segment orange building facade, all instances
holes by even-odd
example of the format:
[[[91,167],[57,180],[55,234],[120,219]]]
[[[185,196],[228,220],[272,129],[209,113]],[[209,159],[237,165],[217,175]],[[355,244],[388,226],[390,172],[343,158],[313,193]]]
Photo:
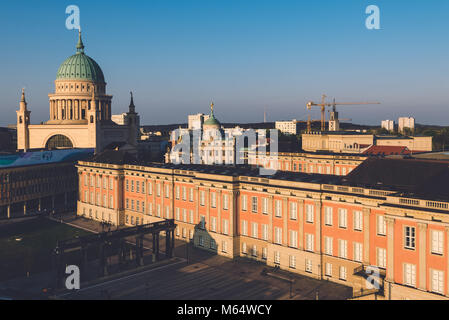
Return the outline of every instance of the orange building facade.
[[[77,215],[98,221],[108,221],[113,224],[130,226],[155,222],[165,219],[175,219],[177,226],[175,233],[177,239],[192,242],[196,246],[230,258],[246,257],[296,273],[320,279],[325,279],[353,287],[355,296],[383,299],[445,299],[449,297],[449,203],[413,198],[403,198],[394,190],[345,185],[341,177],[302,173],[280,172],[270,178],[257,175],[259,171],[246,168],[163,164],[136,165],[101,162],[79,162],[77,166],[79,175],[79,197]],[[376,283],[380,284],[378,288],[371,286]]]

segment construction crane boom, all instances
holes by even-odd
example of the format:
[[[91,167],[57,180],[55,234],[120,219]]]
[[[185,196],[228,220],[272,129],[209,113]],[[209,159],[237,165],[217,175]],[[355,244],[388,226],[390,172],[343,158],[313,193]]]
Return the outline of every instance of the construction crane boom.
[[[324,93],[322,96],[322,101],[321,103],[309,102],[307,104],[307,110],[311,110],[313,106],[317,106],[321,108],[321,131],[326,131],[325,127],[326,125],[326,107],[331,107],[333,108],[334,116],[336,117],[336,121],[338,121],[338,114],[336,111],[336,106],[360,105],[368,105],[381,104],[378,102],[349,102],[347,103],[337,102],[336,103],[335,98],[332,103],[325,102],[327,97]]]

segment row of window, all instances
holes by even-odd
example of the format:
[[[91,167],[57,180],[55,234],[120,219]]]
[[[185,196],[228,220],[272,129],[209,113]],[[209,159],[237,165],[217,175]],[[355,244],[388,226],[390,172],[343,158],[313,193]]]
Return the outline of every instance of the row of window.
[[[280,170],[289,171],[292,169],[293,172],[307,172],[307,168],[309,173],[314,173],[332,175],[331,166],[321,165],[316,165],[310,164],[310,165],[298,163],[293,163],[293,166],[291,167],[289,162],[270,162],[270,168]],[[345,176],[351,172],[354,168],[350,168],[335,166],[335,175],[340,175]]]
[[[435,230],[431,230],[431,254],[443,255],[444,249],[444,235],[443,231]],[[404,228],[404,248],[412,250],[416,249],[416,227],[406,226]]]
[[[339,280],[346,281],[347,279],[347,268],[344,266],[340,266],[338,276]],[[333,265],[330,263],[326,263],[325,266],[325,276],[329,277],[333,277]]]
[[[229,208],[229,195],[227,194],[223,194],[222,197],[222,209],[224,210],[228,210]],[[213,192],[211,192],[210,195],[210,207],[213,208],[217,208],[217,193]],[[205,206],[206,204],[205,195],[205,191],[200,191],[200,206]]]
[[[106,190],[107,189],[113,190],[114,179],[111,177],[103,177],[99,175],[91,175],[88,174],[84,175],[84,186],[89,186],[89,179],[90,181],[90,187],[102,188]]]
[[[289,211],[289,216],[291,220],[298,220],[298,203],[294,202],[290,202]],[[274,200],[274,209],[275,217],[282,218],[283,211],[283,207],[282,200]],[[307,203],[306,208],[306,221],[313,223],[314,217],[313,218],[314,212],[314,206]],[[251,199],[251,213],[259,213],[259,198],[254,196]],[[269,214],[269,198],[262,198],[262,214]],[[248,195],[241,195],[241,207],[242,211],[248,211]]]
[[[223,253],[227,253],[228,251],[228,242],[226,241],[222,241],[221,246],[221,252]],[[216,240],[211,239],[209,246],[210,246],[210,249],[214,250],[218,250],[218,246],[215,241]],[[200,235],[198,238],[198,245],[201,247],[205,247],[205,242],[204,237]]]
[[[444,294],[444,271],[432,269],[430,271],[430,284],[431,286],[430,291],[439,294]],[[403,263],[403,283],[408,286],[416,288],[417,283],[416,282],[416,265],[407,263]]]
[[[93,214],[93,210],[91,209],[89,209],[88,217],[92,219],[95,217],[95,221],[96,220],[105,222],[106,221],[110,223],[112,223],[112,216],[111,214],[105,215],[105,213],[103,212],[101,212],[101,219],[100,216],[97,210],[95,212],[95,216]],[[85,208],[83,208],[83,216],[87,217],[87,209]],[[109,219],[106,219],[107,218]]]
[[[292,255],[289,255],[289,267],[292,269],[296,269],[297,266],[296,259],[297,261],[296,256]],[[305,271],[309,273],[312,273],[313,269],[313,264],[311,260],[309,259],[305,259]],[[280,265],[281,261],[281,253],[278,251],[274,251],[274,262],[276,265]],[[265,252],[265,257],[262,258],[266,259],[266,250],[263,250],[263,255]]]
[[[100,206],[107,208],[114,209],[114,199],[112,195],[109,198],[109,203],[108,200],[107,195],[103,194],[103,198],[100,193],[95,194],[94,192],[90,192],[90,199],[88,195],[89,195],[88,191],[84,191],[84,201],[85,203],[89,203],[93,205]]]
[[[194,189],[185,187],[175,186],[175,199],[185,201],[194,202]],[[128,179],[125,182],[125,187],[126,191],[127,191],[145,194],[145,183]],[[222,206],[223,210],[229,210],[229,195],[224,194],[222,198]],[[210,195],[210,205],[213,209],[217,207],[217,195],[214,191]],[[200,191],[200,205],[205,207],[206,201],[206,191]],[[166,198],[170,198],[170,185],[165,185],[165,190],[164,195]],[[156,187],[156,196],[161,197],[161,184],[157,182]],[[151,181],[148,185],[148,191],[149,195],[153,195],[153,189]]]
[[[338,227],[344,229],[348,229],[348,213],[347,209],[340,208],[338,211]],[[363,213],[360,211],[353,211],[353,229],[356,231],[363,231]],[[333,207],[324,207],[324,220],[325,218],[324,224],[327,226],[333,226],[334,223],[333,218],[334,217],[333,212]]]
[[[444,235],[442,231],[432,230],[431,235],[431,253],[442,255],[444,248]],[[259,239],[259,224],[251,221],[251,234],[248,233],[248,221],[242,219],[241,236],[250,236],[253,238]],[[404,241],[406,249],[414,249],[416,244],[414,227],[405,227],[405,236]],[[353,261],[362,262],[363,258],[363,243],[354,243],[354,254]],[[338,257],[347,259],[347,240],[338,240]],[[293,230],[289,230],[289,241],[288,246],[294,248],[298,248],[298,232]],[[324,250],[327,255],[333,255],[333,248],[334,246],[332,237],[324,237],[325,248]],[[274,243],[281,245],[283,244],[283,230],[279,227],[274,227]],[[378,266],[382,268],[386,268],[386,249],[378,249]],[[306,234],[306,251],[314,251],[313,243],[314,239],[314,235],[310,234]],[[268,234],[269,226],[266,224],[262,224],[262,233],[260,239],[263,240],[268,241]]]

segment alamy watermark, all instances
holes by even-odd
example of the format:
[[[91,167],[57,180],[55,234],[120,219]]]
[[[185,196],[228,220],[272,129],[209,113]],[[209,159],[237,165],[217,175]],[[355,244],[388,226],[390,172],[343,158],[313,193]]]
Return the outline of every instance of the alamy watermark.
[[[370,16],[366,17],[365,25],[368,30],[379,30],[380,28],[380,10],[378,6],[376,5],[369,5],[366,9],[365,13]]]
[[[367,275],[366,282],[366,287],[370,289],[373,289],[380,290],[380,285],[379,281],[380,277],[380,271],[378,267],[374,266],[368,266],[365,271],[368,276]]]
[[[66,20],[66,28],[69,30],[76,30],[74,29],[81,31],[80,18],[80,10],[78,6],[76,5],[68,5],[66,9],[66,14],[69,15]]]
[[[198,164],[221,165],[233,165],[256,164],[260,167],[260,175],[267,176],[274,175],[277,171],[278,149],[278,130],[269,130],[261,129],[257,130],[251,129],[246,130],[236,135],[226,132],[223,136],[220,130],[188,130],[177,129],[172,132],[171,140],[176,142],[170,153],[170,161],[175,164]]]
[[[71,290],[79,290],[80,288],[80,270],[78,266],[74,265],[70,265],[66,267],[66,271],[65,272],[68,276],[65,283],[66,289]]]

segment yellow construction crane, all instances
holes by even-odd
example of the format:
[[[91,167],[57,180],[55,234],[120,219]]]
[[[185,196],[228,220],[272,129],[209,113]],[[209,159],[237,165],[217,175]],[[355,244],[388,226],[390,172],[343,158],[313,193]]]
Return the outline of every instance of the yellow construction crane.
[[[309,102],[307,104],[307,110],[311,110],[313,106],[317,106],[321,108],[321,131],[326,131],[326,127],[325,129],[326,123],[326,107],[332,107],[333,111],[332,120],[338,122],[338,113],[336,110],[336,106],[353,105],[362,105],[381,104],[378,102],[364,102],[348,103],[344,103],[336,102],[335,100],[331,103],[327,103],[326,100],[327,97],[324,93],[322,96],[322,101],[321,103]],[[339,130],[334,130],[337,131]]]

